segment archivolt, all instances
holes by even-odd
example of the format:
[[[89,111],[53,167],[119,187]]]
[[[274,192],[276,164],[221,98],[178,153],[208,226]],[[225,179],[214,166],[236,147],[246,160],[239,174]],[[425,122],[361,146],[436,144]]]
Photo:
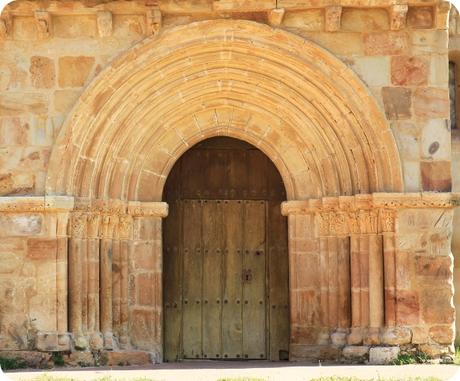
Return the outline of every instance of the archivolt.
[[[255,145],[268,155],[281,173],[290,199],[402,190],[401,167],[395,141],[384,117],[367,89],[350,69],[331,54],[314,44],[286,32],[248,21],[219,20],[200,22],[165,30],[156,37],[145,41],[114,61],[86,90],[67,119],[53,150],[47,184],[47,193],[104,199],[113,198],[125,200],[160,201],[166,178],[175,161],[192,145],[211,136],[224,135],[239,138]]]

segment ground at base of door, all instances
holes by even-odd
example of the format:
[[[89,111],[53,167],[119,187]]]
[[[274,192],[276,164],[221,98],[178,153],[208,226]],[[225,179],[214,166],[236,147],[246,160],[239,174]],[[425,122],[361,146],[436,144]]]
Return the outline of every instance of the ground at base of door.
[[[362,380],[418,380],[422,381],[447,380],[460,380],[460,367],[453,365],[425,365],[381,366],[359,365],[338,365],[327,363],[320,364],[304,363],[276,363],[265,361],[230,362],[214,361],[186,361],[178,363],[166,363],[141,367],[137,366],[123,367],[107,367],[78,369],[48,370],[44,371],[30,370],[5,373],[9,380],[16,381],[31,381],[47,374],[46,381],[59,380],[65,379],[66,381],[95,380],[105,379],[113,381],[132,381],[136,380],[151,381],[171,381],[175,380],[200,381],[232,380],[267,381],[307,380],[330,377],[342,377],[346,380],[351,378],[355,381]]]

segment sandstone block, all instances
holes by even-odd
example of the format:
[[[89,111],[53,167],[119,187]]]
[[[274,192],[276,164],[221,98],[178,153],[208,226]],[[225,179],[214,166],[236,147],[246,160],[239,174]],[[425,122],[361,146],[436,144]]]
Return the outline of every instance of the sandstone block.
[[[418,327],[413,327],[411,328],[412,334],[412,343],[415,344],[423,344],[427,343],[429,338],[428,335],[428,328],[425,326],[422,326]]]
[[[58,90],[54,92],[54,107],[55,111],[66,113],[70,111],[70,110],[76,102],[82,91],[76,90]]]
[[[400,348],[396,346],[392,347],[375,347],[370,349],[369,354],[369,364],[374,365],[388,365],[393,363],[398,357],[400,350]]]
[[[404,182],[406,191],[411,192],[417,192],[421,190],[420,161],[403,161],[403,170]]]
[[[439,344],[451,345],[453,343],[455,336],[454,330],[454,326],[452,325],[438,325],[430,327],[429,331],[429,335],[431,339]]]
[[[12,351],[2,350],[1,355],[2,358],[11,359],[15,359],[23,361],[28,367],[33,368],[40,368],[44,366],[48,363],[51,358],[51,354],[42,352],[32,351]]]
[[[419,88],[415,90],[413,96],[414,112],[417,117],[429,119],[449,119],[450,107],[448,89],[432,88]]]
[[[411,115],[412,96],[410,88],[396,87],[382,87],[382,94],[384,105],[386,117],[389,119],[399,120],[404,119],[409,119]]]
[[[364,47],[366,55],[399,55],[407,53],[409,44],[407,34],[403,32],[383,32],[379,33],[372,33],[364,35]]]
[[[55,351],[59,350],[58,345],[58,337],[56,333],[47,333],[39,332],[36,337],[36,348],[41,351]]]
[[[75,57],[67,56],[59,58],[59,77],[58,82],[60,87],[80,87],[84,86],[93,69],[95,61],[94,57],[79,56]]]
[[[423,29],[428,29],[432,28],[433,24],[433,7],[409,7],[407,15],[407,25],[412,28]]]
[[[448,51],[448,30],[414,30],[410,33],[411,39],[411,46],[412,54],[416,55],[427,54],[439,54],[446,55]]]
[[[282,25],[291,28],[300,28],[305,31],[322,31],[324,28],[324,13],[322,9],[312,9],[314,10],[296,11],[286,12],[283,19]]]
[[[140,274],[136,276],[137,304],[142,305],[152,305],[154,301],[154,278],[152,274]]]
[[[437,289],[433,287],[427,287],[422,294],[422,317],[425,323],[432,324],[449,324],[453,323],[454,319],[455,310],[452,304],[452,290],[448,287]]]
[[[411,330],[407,328],[401,327],[393,327],[391,328],[387,328],[383,331],[382,336],[382,343],[389,345],[399,345],[408,344],[411,342],[412,334]]]
[[[0,145],[8,146],[13,145],[26,145],[30,142],[31,128],[28,118],[24,118],[14,117],[10,118],[6,117],[4,118],[0,118]]]
[[[423,159],[446,160],[451,160],[451,132],[449,128],[448,120],[444,119],[432,119],[423,124],[421,137],[422,151]]]
[[[3,229],[0,234],[0,236],[22,236],[35,235],[40,234],[42,230],[43,220],[41,215],[14,215],[0,214],[0,225]]]
[[[18,92],[3,92],[0,96],[0,117],[5,116],[20,116],[29,113],[42,115],[48,113],[48,98],[46,94],[42,93],[21,92],[17,91]]]
[[[393,85],[402,86],[408,86],[412,85],[417,86],[426,85],[428,82],[429,66],[429,62],[428,58],[419,56],[395,56],[391,58],[391,81]]]
[[[397,293],[396,303],[397,317],[397,323],[403,325],[414,325],[419,324],[420,320],[420,305],[418,291],[404,290],[398,290]]]
[[[356,73],[360,76],[367,85],[372,86],[388,86],[390,81],[390,57],[374,57],[357,57],[353,59],[352,63],[352,67]]]
[[[449,76],[448,63],[448,59],[447,55],[443,54],[442,55],[438,54],[432,54],[430,60],[430,66],[429,85],[437,87],[447,87]]]
[[[91,352],[81,351],[77,351],[69,354],[68,356],[64,357],[64,362],[65,360],[66,365],[73,366],[83,366],[85,367],[90,366],[94,366],[95,362],[94,358]]]
[[[327,32],[304,32],[300,34],[308,39],[309,39],[339,56],[351,57],[354,56],[364,56],[364,43],[361,35],[357,33],[337,32],[333,33]]]
[[[448,346],[446,346],[435,344],[424,344],[419,346],[420,350],[425,353],[432,358],[438,358],[443,355],[447,355],[452,353],[452,349]]]
[[[421,174],[422,186],[424,191],[431,191],[450,192],[452,188],[451,166],[449,161],[432,161],[428,162],[421,162]]]
[[[23,41],[33,40],[37,40],[38,36],[36,24],[35,17],[29,16],[21,17],[14,17],[13,30],[13,39]]]
[[[450,279],[452,273],[450,269],[451,263],[450,257],[446,256],[417,256],[416,259],[417,275],[427,276],[434,277],[437,279]]]
[[[27,258],[30,260],[51,260],[56,258],[57,243],[56,239],[39,239],[31,238],[27,240]]]
[[[309,359],[322,360],[338,360],[340,357],[341,351],[340,347],[332,345],[313,345],[295,344],[291,344],[290,346],[289,361],[304,361]]]
[[[359,360],[364,360],[368,355],[369,351],[369,347],[367,346],[347,346],[343,348],[342,354],[346,359]]]
[[[97,33],[96,15],[61,15],[53,17],[53,33],[55,37],[60,38],[66,38],[66,39],[95,37]]]
[[[55,83],[55,71],[54,62],[51,58],[39,56],[32,56],[30,62],[30,66],[29,70],[31,74],[32,85],[37,88],[50,88],[54,87]]]
[[[138,38],[144,35],[145,22],[145,18],[141,15],[125,15],[119,14],[117,15],[113,15],[113,34],[115,37],[132,38]],[[167,20],[163,20],[163,24],[167,24]],[[175,17],[175,23],[180,23]]]
[[[107,351],[103,353],[105,365],[109,366],[132,365],[147,365],[152,364],[151,357],[148,352],[138,351]]]
[[[333,345],[343,346],[347,344],[347,333],[345,332],[335,332],[331,334],[331,340]]]
[[[387,11],[383,9],[367,9],[345,8],[344,7],[341,18],[341,29],[345,31],[354,32],[363,32],[378,31],[389,30],[389,19]]]

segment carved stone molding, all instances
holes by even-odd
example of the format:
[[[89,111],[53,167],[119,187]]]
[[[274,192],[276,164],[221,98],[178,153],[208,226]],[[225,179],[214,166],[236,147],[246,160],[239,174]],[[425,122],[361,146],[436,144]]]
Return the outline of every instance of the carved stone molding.
[[[39,38],[41,39],[45,39],[50,37],[51,33],[51,16],[49,12],[45,10],[36,10],[34,14],[35,15],[36,25],[38,33]]]
[[[119,219],[118,228],[118,236],[120,240],[126,240],[132,238],[133,220],[131,215],[121,215]]]
[[[112,19],[112,13],[109,11],[98,11],[97,14],[97,22],[98,32],[100,37],[108,37],[112,35],[113,22]]]
[[[268,22],[271,26],[276,27],[280,26],[284,17],[285,12],[285,8],[276,8],[269,11],[268,10],[267,19],[268,17]]]
[[[325,28],[327,32],[335,32],[339,30],[340,30],[341,25],[342,7],[340,6],[330,6],[325,8]]]
[[[134,217],[158,217],[163,218],[168,215],[168,204],[164,202],[140,202],[132,201],[134,202],[129,202],[128,207],[128,213]]]
[[[70,223],[70,236],[75,239],[76,238],[86,238],[87,236],[87,225],[88,215],[85,213],[76,212],[71,214]]]
[[[160,31],[162,24],[162,15],[159,7],[158,6],[151,9],[147,10],[146,15],[146,29],[147,35],[155,35]]]
[[[282,203],[281,208],[282,214],[286,216],[293,214],[313,214],[324,211],[332,210],[351,211],[373,209],[397,209],[420,208],[453,208],[460,205],[460,194],[454,193],[441,193],[427,192],[425,193],[375,193],[367,195],[344,196],[332,197],[325,197],[321,199],[312,199],[300,201],[287,201]]]
[[[4,197],[0,197],[0,212],[63,212],[73,210],[74,206],[74,198],[65,196],[24,196],[10,197],[6,196]]]
[[[4,13],[0,18],[0,40],[5,39],[11,36],[13,31],[13,20],[10,14],[8,13]]]

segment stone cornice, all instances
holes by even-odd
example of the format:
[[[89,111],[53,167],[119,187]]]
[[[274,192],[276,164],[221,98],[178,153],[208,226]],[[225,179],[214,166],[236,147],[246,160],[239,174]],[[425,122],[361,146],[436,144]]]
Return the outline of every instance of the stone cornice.
[[[107,200],[80,198],[76,198],[68,196],[15,196],[13,197],[5,196],[0,198],[0,213],[39,212],[74,212],[82,214],[119,215],[129,215],[133,217],[158,217],[165,218],[168,214],[168,204],[164,202],[153,202],[125,201],[113,199]]]
[[[168,214],[168,204],[164,202],[142,202],[130,201],[128,204],[128,213],[134,217],[158,217],[165,218]]]
[[[397,209],[420,208],[453,208],[460,205],[460,194],[454,193],[435,193],[428,192],[424,193],[375,193],[367,195],[344,196],[332,197],[325,197],[321,199],[312,199],[301,201],[287,201],[282,203],[282,214],[286,216],[293,214],[312,214],[320,212],[335,211],[352,211],[378,209]]]
[[[74,209],[74,198],[66,196],[18,196],[16,197],[0,197],[0,212],[68,212]]]

